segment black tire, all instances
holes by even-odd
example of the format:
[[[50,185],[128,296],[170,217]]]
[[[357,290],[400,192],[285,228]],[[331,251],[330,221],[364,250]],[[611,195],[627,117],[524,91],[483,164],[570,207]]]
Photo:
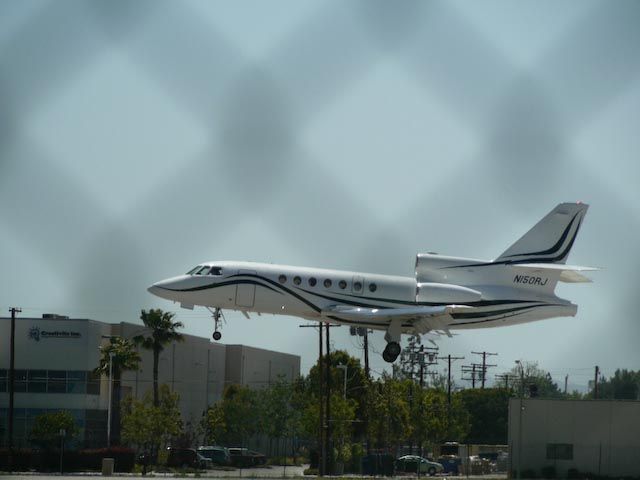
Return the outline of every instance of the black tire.
[[[396,357],[393,356],[388,353],[386,349],[385,349],[382,354],[383,359],[387,362],[389,363],[393,363],[395,361]]]
[[[212,336],[214,340],[218,341],[220,340],[222,336],[221,332],[217,331],[215,331]]]
[[[434,467],[429,467],[428,472],[428,473],[430,476],[434,476],[436,473],[436,471]]]
[[[399,343],[397,342],[389,342],[386,347],[385,350],[391,355],[397,358],[397,357],[401,352],[401,348]]]

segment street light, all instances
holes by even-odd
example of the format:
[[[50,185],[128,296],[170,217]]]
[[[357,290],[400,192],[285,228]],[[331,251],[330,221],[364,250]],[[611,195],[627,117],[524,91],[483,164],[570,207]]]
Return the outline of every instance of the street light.
[[[521,467],[522,445],[522,419],[523,413],[524,379],[524,369],[521,360],[515,360],[515,362],[520,368],[520,391],[519,414],[518,441],[518,453],[517,474],[517,478],[520,479],[521,477]]]
[[[344,372],[344,379],[343,394],[343,398],[346,399],[347,379],[347,374],[348,366],[346,365],[344,365],[340,364],[342,365],[337,365],[337,368],[342,369]]]

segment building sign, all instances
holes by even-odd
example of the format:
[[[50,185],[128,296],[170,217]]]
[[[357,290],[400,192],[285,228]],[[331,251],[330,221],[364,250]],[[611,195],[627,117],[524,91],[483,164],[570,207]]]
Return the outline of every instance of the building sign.
[[[28,338],[37,342],[43,339],[51,338],[68,339],[74,339],[81,338],[81,334],[80,332],[64,330],[43,330],[38,327],[31,327],[28,332]]]

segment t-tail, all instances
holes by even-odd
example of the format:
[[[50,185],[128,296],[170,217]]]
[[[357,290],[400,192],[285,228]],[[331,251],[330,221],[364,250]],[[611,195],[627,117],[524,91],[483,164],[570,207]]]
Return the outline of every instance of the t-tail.
[[[581,203],[562,203],[557,206],[502,254],[493,261],[485,261],[455,257],[449,257],[433,254],[419,254],[416,261],[416,276],[418,283],[433,282],[459,285],[481,291],[485,299],[499,293],[504,294],[506,289],[519,292],[524,296],[553,296],[558,281],[573,283],[590,282],[581,272],[594,270],[598,268],[565,265],[585,215],[589,206]]]

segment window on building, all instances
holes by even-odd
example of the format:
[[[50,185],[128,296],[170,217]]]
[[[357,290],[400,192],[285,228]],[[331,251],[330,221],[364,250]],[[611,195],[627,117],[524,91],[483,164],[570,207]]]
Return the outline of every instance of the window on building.
[[[66,393],[66,389],[67,371],[48,370],[47,393]]]
[[[14,392],[27,392],[27,376],[28,370],[14,370]]]
[[[82,394],[86,393],[86,386],[87,372],[83,371],[67,371],[67,393],[75,393]]]
[[[339,284],[340,289],[345,289],[347,285],[346,281],[345,280],[341,280],[340,279]]]
[[[47,389],[47,370],[28,370],[28,380],[27,391],[30,393],[46,393]]]
[[[548,443],[547,448],[546,456],[547,460],[573,460],[573,444],[558,444]]]
[[[371,283],[370,282],[369,287],[370,292],[375,292],[377,289],[377,285],[375,283]]]
[[[87,376],[86,393],[89,395],[100,395],[100,375],[92,371],[87,372]]]
[[[315,277],[310,277],[308,281],[309,285],[313,287],[316,285],[317,281]]]
[[[296,285],[300,285],[301,281],[301,277],[297,276],[295,276],[293,280],[293,283]]]
[[[326,288],[330,288],[332,284],[332,281],[329,279],[325,279],[323,283],[325,287]]]

